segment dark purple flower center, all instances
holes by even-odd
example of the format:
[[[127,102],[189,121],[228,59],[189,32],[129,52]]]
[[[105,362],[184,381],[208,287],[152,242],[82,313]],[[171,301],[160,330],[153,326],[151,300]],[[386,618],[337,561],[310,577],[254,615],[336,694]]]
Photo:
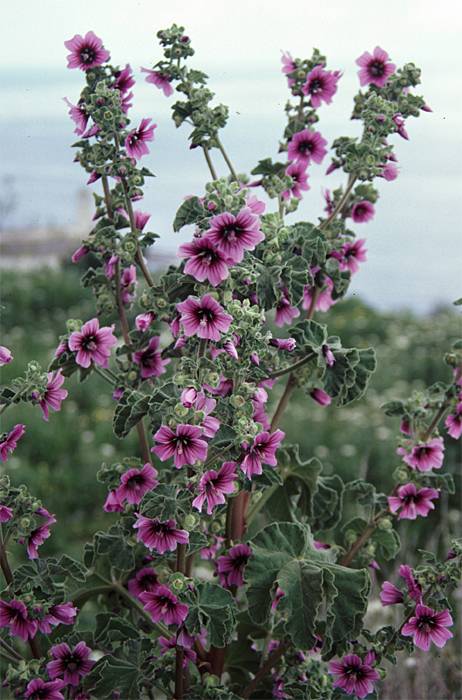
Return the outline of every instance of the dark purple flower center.
[[[435,621],[432,617],[425,615],[424,615],[420,617],[419,618],[417,625],[420,631],[421,630],[425,630],[428,628],[426,627],[432,628],[436,625]]]
[[[408,494],[401,498],[403,499],[404,504],[408,505],[417,501],[417,499],[415,495],[411,494]]]
[[[128,487],[135,487],[139,485],[144,485],[145,481],[145,477],[141,474],[135,474],[128,479],[127,484]]]
[[[365,675],[363,671],[362,666],[356,665],[349,665],[344,667],[344,674],[348,676],[354,676],[356,680],[360,680],[365,677]]]
[[[10,618],[12,622],[24,622],[27,620],[26,619],[21,611],[15,608],[13,609],[12,609],[10,614]]]
[[[171,610],[175,609],[175,604],[168,596],[164,596],[162,595],[157,597],[157,601],[160,606],[164,608],[169,608],[167,609]]]
[[[192,439],[187,436],[179,436],[181,437],[176,436],[173,440],[175,444],[175,446],[177,450],[180,454],[191,445],[191,440]]]
[[[140,587],[148,589],[147,588],[151,585],[153,585],[157,583],[157,576],[153,573],[146,573],[138,580]]]
[[[80,50],[79,55],[81,60],[83,64],[91,64],[95,60],[96,56],[96,52],[94,48],[89,45],[84,45]]]
[[[248,558],[249,558],[247,554],[241,554],[236,556],[235,556],[232,561],[232,565],[233,569],[238,570],[245,566],[247,564]]]
[[[152,529],[154,533],[154,534],[161,535],[165,535],[172,534],[173,532],[172,528],[166,523],[156,522],[152,524]]]
[[[74,654],[70,654],[63,659],[68,671],[73,672],[79,669],[83,660],[78,655]]]
[[[220,232],[223,237],[227,240],[234,241],[242,232],[244,230],[235,224],[230,224],[222,227]]]
[[[298,151],[303,154],[311,153],[314,149],[315,145],[314,144],[311,140],[307,140],[300,142],[298,145]]]
[[[368,67],[370,75],[374,77],[381,77],[384,75],[385,71],[385,65],[383,61],[376,59],[370,63]]]
[[[323,90],[324,86],[324,81],[321,79],[317,78],[313,80],[312,80],[309,85],[308,90],[311,94],[315,94]]]
[[[206,322],[211,322],[215,321],[215,313],[212,309],[206,308],[199,308],[197,311],[197,316],[201,324],[205,323]]]
[[[84,350],[89,351],[91,352],[96,350],[98,346],[97,340],[96,336],[92,335],[88,335],[90,336],[85,336],[82,341],[82,346]]]
[[[205,249],[197,254],[197,257],[200,258],[203,263],[210,266],[221,258],[215,251],[209,249]]]

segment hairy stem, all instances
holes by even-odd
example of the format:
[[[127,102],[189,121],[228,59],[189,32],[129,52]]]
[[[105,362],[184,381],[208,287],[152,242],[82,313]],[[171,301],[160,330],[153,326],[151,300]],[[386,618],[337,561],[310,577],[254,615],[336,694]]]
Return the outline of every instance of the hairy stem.
[[[233,180],[237,182],[238,178],[237,174],[222,144],[217,134],[215,140],[220,151],[231,174]]]
[[[276,650],[272,652],[260,668],[252,680],[243,691],[241,696],[244,700],[250,698],[253,693],[257,688],[263,679],[279,661],[283,655],[287,650],[289,646],[289,642],[281,642]]]
[[[208,147],[204,144],[202,147],[205,158],[211,174],[213,180],[217,180],[218,176],[213,164]]]
[[[183,664],[184,660],[184,649],[179,646],[176,647],[175,670],[175,700],[182,700],[184,696],[184,690],[185,680]],[[187,545],[185,544],[178,544],[177,548],[176,571],[185,574]]]
[[[270,373],[268,378],[274,379],[290,372],[294,371],[307,363],[316,356],[315,353],[310,353],[303,358],[292,365],[285,368],[280,369]]]
[[[344,192],[331,214],[320,224],[319,229],[321,230],[325,230],[338,214],[342,212],[349,198],[352,189],[357,179],[355,175],[350,174],[345,191]]]

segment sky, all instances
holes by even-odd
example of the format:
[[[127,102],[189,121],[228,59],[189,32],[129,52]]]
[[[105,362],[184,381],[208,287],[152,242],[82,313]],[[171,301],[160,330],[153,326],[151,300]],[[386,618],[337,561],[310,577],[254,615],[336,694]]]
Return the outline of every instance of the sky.
[[[339,135],[356,135],[358,124],[349,121],[353,96],[358,88],[356,57],[378,44],[387,50],[396,64],[413,61],[423,69],[421,90],[434,112],[409,121],[410,142],[395,138],[401,176],[394,183],[379,182],[381,196],[374,221],[357,231],[367,240],[368,258],[351,290],[384,309],[408,306],[424,311],[439,303],[448,304],[462,294],[460,282],[462,263],[458,202],[461,194],[462,110],[460,71],[461,4],[452,0],[443,4],[427,0],[392,0],[379,4],[361,0],[340,0],[276,2],[272,0],[236,0],[231,3],[208,0],[156,2],[152,0],[80,0],[76,3],[53,0],[16,0],[3,6],[0,40],[2,46],[0,124],[3,133],[0,175],[14,178],[19,200],[12,224],[19,225],[55,222],[70,225],[75,219],[75,194],[84,181],[68,147],[74,139],[62,97],[77,100],[83,75],[66,69],[64,40],[91,29],[102,38],[115,64],[131,63],[137,74],[133,120],[149,115],[157,122],[156,141],[146,163],[158,176],[148,183],[144,209],[152,211],[153,228],[161,234],[160,249],[173,250],[186,238],[172,233],[171,220],[184,195],[201,192],[208,173],[198,153],[188,150],[186,127],[177,131],[169,119],[171,101],[143,80],[139,66],[151,66],[160,56],[155,33],[173,22],[184,25],[196,51],[193,64],[208,73],[218,101],[230,105],[230,120],[223,139],[238,170],[250,170],[260,158],[275,155],[284,124],[283,108],[288,95],[280,69],[281,50],[288,50],[295,56],[307,57],[315,45],[328,57],[328,67],[344,71],[334,103],[321,109],[319,129],[330,142]],[[316,167],[311,178],[311,189],[299,210],[298,218],[315,220],[322,210],[322,188],[339,186],[342,176],[324,177],[325,167]]]

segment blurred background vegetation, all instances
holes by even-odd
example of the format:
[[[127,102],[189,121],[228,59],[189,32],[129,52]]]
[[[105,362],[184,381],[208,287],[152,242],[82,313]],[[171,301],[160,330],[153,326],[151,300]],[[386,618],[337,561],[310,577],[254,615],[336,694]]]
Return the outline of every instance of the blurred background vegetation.
[[[454,310],[442,308],[423,318],[409,313],[379,313],[353,297],[317,319],[328,323],[330,335],[340,335],[344,346],[375,346],[378,357],[378,367],[364,399],[345,408],[322,408],[301,393],[295,396],[282,425],[290,441],[298,442],[303,459],[316,456],[323,462],[325,474],[337,473],[346,481],[362,477],[372,481],[378,490],[388,492],[392,484],[392,474],[399,461],[395,454],[399,420],[385,417],[380,408],[385,401],[403,398],[433,382],[449,380],[450,372],[442,360],[443,354],[461,333],[460,316]],[[134,435],[121,442],[114,437],[111,424],[114,405],[110,387],[94,374],[89,381],[80,384],[75,376],[65,382],[70,394],[59,414],[51,413],[49,424],[43,421],[39,407],[19,406],[8,412],[4,429],[19,421],[27,424],[27,435],[6,465],[0,465],[16,485],[23,483],[57,516],[58,522],[41,552],[49,554],[67,553],[80,558],[83,544],[98,529],[105,529],[114,517],[102,511],[106,489],[95,478],[101,463],[114,461],[124,455],[137,454],[138,448]],[[95,315],[91,293],[79,285],[80,271],[67,264],[61,269],[24,272],[2,271],[2,343],[13,350],[14,362],[2,370],[2,384],[23,371],[29,361],[35,359],[46,368],[69,317],[85,320]],[[460,446],[448,437],[444,470],[453,474],[456,483],[457,495],[442,494],[436,510],[425,519],[399,522],[398,528],[403,544],[399,563],[417,564],[419,559],[417,548],[429,549],[444,557],[452,535],[460,533]],[[427,680],[422,685],[421,664],[410,659],[403,661],[399,696],[396,687],[397,677],[395,673],[387,680],[386,698],[456,698],[460,680],[454,664],[454,645],[448,645],[441,659],[429,661]],[[396,566],[384,565],[376,575],[378,583],[391,575]],[[390,609],[384,611],[378,606],[379,623],[383,624],[383,615],[394,614]]]

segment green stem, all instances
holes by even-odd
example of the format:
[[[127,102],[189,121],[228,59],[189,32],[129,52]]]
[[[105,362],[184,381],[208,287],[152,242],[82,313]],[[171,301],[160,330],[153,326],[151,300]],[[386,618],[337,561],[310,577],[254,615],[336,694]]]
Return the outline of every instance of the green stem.
[[[212,178],[214,181],[218,180],[218,176],[213,164],[208,147],[204,144],[202,147],[205,158],[211,174]]]
[[[307,363],[317,355],[314,353],[310,353],[303,358],[292,365],[275,371],[270,373],[268,377],[269,379],[273,379],[282,376],[287,373],[294,371]]]
[[[270,655],[260,668],[251,682],[246,687],[243,692],[241,697],[245,700],[249,699],[263,679],[279,661],[289,647],[289,643],[281,641],[278,648],[273,652]]]
[[[356,181],[357,177],[354,175],[350,174],[348,182],[345,191],[334,209],[327,219],[326,219],[320,224],[319,229],[323,230],[328,227],[330,223],[334,220],[339,212],[341,212],[346,204],[352,189]]]
[[[94,364],[93,367],[94,371],[112,386],[115,386],[116,382],[111,377],[107,375],[103,369],[98,366]]]
[[[238,177],[236,172],[222,144],[217,134],[215,140],[220,151],[231,174],[233,180],[238,181]]]

